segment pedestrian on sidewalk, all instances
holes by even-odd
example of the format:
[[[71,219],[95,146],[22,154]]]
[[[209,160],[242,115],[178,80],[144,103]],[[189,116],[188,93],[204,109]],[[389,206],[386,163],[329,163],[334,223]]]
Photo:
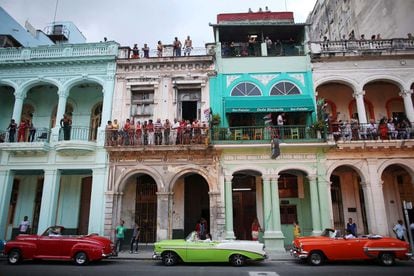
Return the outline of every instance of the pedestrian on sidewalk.
[[[126,229],[124,226],[124,220],[120,220],[120,225],[117,226],[115,230],[116,241],[115,246],[115,256],[118,256],[118,253],[122,251],[122,245],[125,237],[125,233]]]
[[[130,254],[132,254],[133,252],[134,242],[135,244],[135,251],[134,253],[138,253],[138,244],[140,232],[140,228],[138,224],[139,223],[135,223],[133,230],[133,233],[131,238],[130,247]]]

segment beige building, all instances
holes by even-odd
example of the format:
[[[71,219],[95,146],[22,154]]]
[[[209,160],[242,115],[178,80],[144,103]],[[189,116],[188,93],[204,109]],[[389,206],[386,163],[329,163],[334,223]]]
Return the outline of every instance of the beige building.
[[[414,2],[403,0],[346,0],[342,1],[332,0],[318,0],[307,20],[310,25],[310,40],[315,41],[323,40],[324,35],[331,41],[339,41],[344,34],[347,40],[352,31],[358,40],[363,33],[367,41],[372,37],[370,36],[380,34],[381,39],[400,38],[406,38],[408,33],[414,34],[414,17],[412,16],[414,9]]]

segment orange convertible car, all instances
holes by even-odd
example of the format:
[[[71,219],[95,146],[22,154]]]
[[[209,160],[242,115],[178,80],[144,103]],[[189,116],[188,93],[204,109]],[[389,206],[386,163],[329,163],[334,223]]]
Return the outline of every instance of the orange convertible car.
[[[325,229],[321,236],[302,237],[296,238],[293,242],[293,246],[291,250],[291,255],[306,261],[312,265],[321,265],[326,261],[349,260],[377,260],[383,265],[389,266],[395,264],[395,259],[408,260],[412,255],[409,251],[409,243],[393,238],[376,235],[371,235],[352,238],[346,238],[340,234],[338,230],[330,229]]]

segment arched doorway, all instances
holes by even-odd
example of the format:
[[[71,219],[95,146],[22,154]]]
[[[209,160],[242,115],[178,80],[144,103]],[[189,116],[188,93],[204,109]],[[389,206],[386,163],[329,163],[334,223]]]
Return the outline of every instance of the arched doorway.
[[[369,232],[366,214],[364,193],[361,184],[361,179],[357,172],[352,168],[348,166],[340,166],[334,170],[330,178],[331,183],[331,195],[334,226],[337,229],[345,229],[348,218],[352,218],[357,225],[357,234],[368,234]]]
[[[232,185],[233,211],[233,228],[236,239],[243,240],[251,240],[251,226],[254,219],[258,218],[262,226],[263,224],[262,216],[258,216],[257,195],[261,197],[262,179],[260,173],[253,171],[240,171],[233,174]]]
[[[280,217],[281,229],[285,238],[284,243],[285,246],[289,246],[293,239],[293,223],[296,222],[301,226],[301,235],[306,236],[311,235],[314,229],[312,227],[313,215],[311,211],[311,200],[312,202],[309,183],[305,172],[298,170],[286,170],[279,173],[278,184],[278,189],[279,199]]]
[[[195,230],[195,226],[200,219],[203,218],[207,221],[207,231],[210,231],[210,209],[209,186],[205,178],[197,173],[188,173],[178,178],[174,184],[173,195],[172,226],[172,238],[176,239],[185,237],[191,232]]]
[[[403,201],[414,203],[414,191],[413,180],[410,175],[405,168],[399,165],[394,164],[389,166],[384,170],[382,174],[384,199],[385,205],[388,224],[388,229],[389,235],[393,236],[393,232],[392,229],[399,219],[404,220],[408,230],[408,223],[405,219],[403,208]],[[410,222],[414,222],[414,210],[408,210],[408,213]]]
[[[125,237],[126,241],[130,240],[134,224],[137,223],[141,229],[139,241],[142,243],[152,243],[156,241],[157,221],[157,185],[154,179],[150,175],[138,173],[130,177],[127,181],[123,191],[121,211],[121,217],[119,218],[125,221],[125,226],[127,229]]]

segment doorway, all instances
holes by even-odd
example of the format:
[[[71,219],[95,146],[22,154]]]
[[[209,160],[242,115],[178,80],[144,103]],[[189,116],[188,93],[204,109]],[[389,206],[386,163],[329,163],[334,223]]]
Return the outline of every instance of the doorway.
[[[198,118],[197,113],[197,101],[183,101],[182,103],[181,101],[182,108],[182,112],[181,116],[183,120],[188,120],[191,122]]]
[[[256,176],[252,175],[242,174],[234,174],[232,182],[233,208],[233,228],[236,239],[241,240],[251,240],[251,225],[253,221],[257,216],[256,201]]]
[[[157,186],[153,178],[147,175],[142,175],[137,178],[136,198],[135,205],[135,220],[141,228],[140,239],[139,237],[140,242],[145,243],[151,243],[155,242],[156,238],[156,233],[157,225],[156,221],[157,217],[157,198],[156,194],[157,190]]]
[[[80,235],[84,235],[88,234],[89,219],[90,207],[91,194],[92,186],[92,177],[90,176],[88,177],[82,178],[81,183],[81,189],[80,208],[79,213],[78,230],[78,234]]]
[[[197,223],[202,216],[207,222],[207,232],[211,231],[210,230],[210,216],[209,193],[208,195],[209,189],[208,184],[205,179],[201,176],[197,174],[193,174],[185,177],[184,182],[184,191],[185,195],[184,208],[184,237],[194,230]]]

